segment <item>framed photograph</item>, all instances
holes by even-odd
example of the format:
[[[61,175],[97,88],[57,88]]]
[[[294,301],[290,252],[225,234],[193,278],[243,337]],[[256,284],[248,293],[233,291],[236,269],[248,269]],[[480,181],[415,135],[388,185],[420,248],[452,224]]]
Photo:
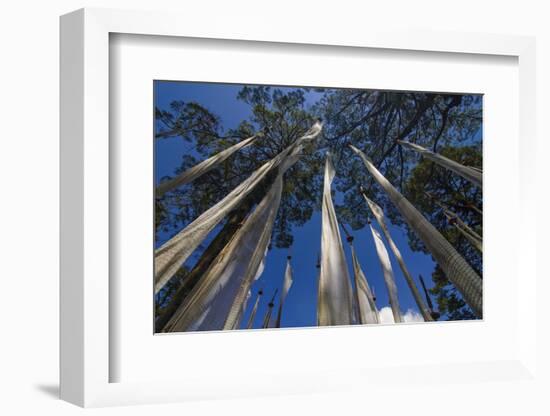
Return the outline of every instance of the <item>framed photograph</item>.
[[[296,86],[251,85],[155,80],[155,289],[155,333],[246,329],[293,328],[320,326],[482,319],[482,146],[483,114],[482,95]],[[406,208],[393,203],[406,194]],[[424,220],[415,206],[423,205]],[[433,280],[426,284],[422,274]],[[395,187],[385,178],[392,177]]]
[[[239,36],[226,24],[211,28],[171,14],[85,9],[61,17],[61,398],[82,406],[129,404],[370,389],[382,395],[385,390],[459,381],[466,383],[533,380],[535,367],[534,295],[536,278],[532,247],[536,219],[529,213],[536,201],[529,176],[534,168],[535,51],[533,38],[476,34],[366,31],[362,33],[289,30],[282,32],[272,25]],[[500,237],[505,223],[508,237]]]

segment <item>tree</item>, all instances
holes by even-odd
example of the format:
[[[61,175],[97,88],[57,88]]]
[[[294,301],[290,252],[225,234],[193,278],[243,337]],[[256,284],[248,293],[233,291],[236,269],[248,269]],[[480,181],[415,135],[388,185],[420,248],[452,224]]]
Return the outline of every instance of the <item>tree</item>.
[[[429,162],[421,160],[414,152],[404,150],[396,142],[403,139],[417,143],[436,152],[445,147],[443,154],[453,159],[477,167],[482,167],[481,150],[473,147],[468,150],[461,150],[464,145],[478,143],[482,119],[481,96],[461,95],[387,92],[383,91],[339,90],[335,93],[325,96],[318,107],[325,120],[325,135],[330,146],[344,163],[336,162],[337,172],[336,187],[343,195],[343,202],[336,206],[339,218],[356,229],[363,229],[368,219],[369,213],[358,189],[362,184],[366,189],[367,195],[381,205],[393,224],[406,227],[399,213],[361,165],[360,160],[352,158],[347,144],[351,143],[366,153],[389,181],[401,191],[436,226],[481,276],[481,257],[445,218],[432,201],[428,202],[422,192],[427,189],[438,190],[433,195],[450,204],[451,208],[460,208],[457,213],[464,216],[465,222],[481,232],[481,191],[455,175]],[[433,292],[437,297],[438,305],[442,313],[447,313],[448,319],[467,319],[475,317],[455,289],[437,266],[432,276],[435,284]],[[412,250],[427,251],[415,235],[408,231]],[[470,152],[468,157],[461,152]]]
[[[362,167],[361,161],[349,149],[348,144],[352,144],[364,152],[382,172],[389,181],[401,191],[405,180],[414,166],[410,158],[398,144],[398,140],[406,139],[431,149],[435,149],[440,145],[458,145],[472,140],[478,133],[481,123],[481,98],[469,95],[432,94],[422,93],[399,93],[387,91],[352,90],[336,90],[332,93],[325,95],[319,104],[318,109],[325,121],[325,137],[336,157],[337,178],[335,182],[336,189],[344,195],[343,202],[337,206],[339,217],[356,229],[363,228],[367,222],[368,210],[357,189],[361,185],[365,187],[369,196],[382,206],[392,221],[401,224],[399,216],[380,189],[376,187],[372,178]],[[341,160],[347,163],[337,163]]]
[[[240,92],[238,98],[251,106],[251,117],[223,136],[217,122],[218,118],[197,104],[179,102],[172,105],[172,112],[157,110],[157,120],[165,126],[157,136],[158,141],[167,137],[176,136],[195,144],[196,158],[193,154],[185,156],[176,174],[183,171],[201,160],[214,154],[259,131],[265,134],[253,144],[234,154],[219,167],[198,178],[190,185],[164,195],[157,202],[156,226],[157,234],[161,231],[179,230],[205,210],[216,203],[253,172],[285,149],[307,131],[317,119],[307,108],[305,99],[306,89],[282,89],[266,87],[244,87]],[[305,223],[311,217],[318,202],[316,194],[319,189],[316,178],[322,162],[322,155],[316,152],[313,145],[309,145],[301,159],[286,173],[280,208],[275,222],[272,244],[280,248],[290,247],[293,241],[291,230],[293,226]],[[206,248],[202,247],[199,259],[186,278],[178,285],[169,285],[170,294],[161,291],[163,301],[162,314],[157,321],[157,331],[161,328],[238,228],[251,209],[265,194],[276,172],[272,172],[228,218],[211,244]]]
[[[281,204],[274,226],[272,245],[279,248],[291,247],[293,241],[292,228],[306,223],[320,206],[322,187],[322,170],[325,150],[330,149],[335,158],[337,173],[334,186],[340,195],[335,204],[340,221],[358,230],[367,224],[368,209],[358,189],[363,185],[369,197],[381,205],[393,224],[403,225],[401,218],[356,157],[349,151],[348,144],[352,143],[365,152],[388,179],[402,192],[405,187],[421,181],[422,163],[415,155],[402,149],[397,141],[403,139],[415,142],[436,151],[441,147],[455,148],[477,141],[481,123],[481,98],[477,96],[341,89],[277,88],[265,86],[243,86],[237,98],[249,106],[251,115],[234,128],[224,131],[220,118],[198,103],[175,101],[168,110],[156,109],[157,141],[176,137],[189,144],[190,150],[175,173],[179,173],[212,155],[262,130],[265,136],[233,155],[219,166],[200,177],[193,182],[165,195],[156,201],[155,215],[157,236],[175,233],[221,199],[261,165],[282,151],[304,133],[319,116],[324,120],[323,132],[317,143],[306,150],[302,158],[286,173]],[[184,265],[189,271],[181,282],[168,287],[169,293],[158,293],[163,300],[162,311],[167,311],[181,300],[238,228],[240,223],[264,194],[271,180],[271,176],[233,213],[216,230],[216,238],[206,247],[199,247],[195,264],[188,262]],[[439,290],[442,305],[444,296],[454,294],[445,284],[443,290]],[[412,236],[413,249],[423,249]],[[464,194],[463,204],[471,203]],[[429,171],[439,172],[429,164]],[[412,182],[411,176],[416,172],[416,179]]]

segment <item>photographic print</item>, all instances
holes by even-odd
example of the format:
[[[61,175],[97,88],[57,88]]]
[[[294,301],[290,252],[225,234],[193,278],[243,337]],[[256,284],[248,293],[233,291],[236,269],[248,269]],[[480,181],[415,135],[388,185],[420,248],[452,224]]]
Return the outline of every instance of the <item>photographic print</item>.
[[[154,84],[154,155],[155,177],[154,317],[156,333],[389,324],[437,321],[473,320],[482,318],[482,143],[483,97],[479,94],[468,94],[294,86],[251,85],[156,80]]]

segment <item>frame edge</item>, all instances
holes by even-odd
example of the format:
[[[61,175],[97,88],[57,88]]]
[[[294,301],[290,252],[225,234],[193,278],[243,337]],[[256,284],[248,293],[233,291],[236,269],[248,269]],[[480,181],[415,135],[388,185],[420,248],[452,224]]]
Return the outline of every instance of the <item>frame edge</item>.
[[[93,169],[96,173],[102,166],[91,169],[96,161],[104,162],[106,156],[101,153],[105,148],[106,143],[89,142],[91,138],[103,140],[102,136],[97,137],[94,133],[103,133],[105,109],[94,108],[94,104],[103,104],[108,84],[103,82],[108,70],[108,41],[108,33],[135,33],[165,36],[187,36],[197,29],[181,29],[181,21],[176,24],[175,17],[164,14],[158,15],[171,18],[161,27],[150,23],[150,12],[86,8],[61,16],[60,51],[60,108],[61,112],[60,125],[60,252],[60,359],[61,399],[83,407],[93,407],[122,404],[153,403],[187,400],[180,393],[158,389],[150,392],[150,386],[123,386],[109,383],[104,366],[108,361],[108,349],[97,336],[109,333],[104,326],[108,313],[104,308],[98,316],[94,316],[98,308],[105,306],[108,295],[101,291],[109,286],[96,280],[109,278],[96,273],[98,269],[93,260],[103,263],[103,254],[97,253],[97,241],[89,236],[95,232],[91,197],[96,196],[97,189],[92,191],[86,179]],[[472,34],[447,33],[438,40],[428,40],[419,32],[415,41],[427,47],[408,47],[404,49],[462,53],[485,53],[518,56],[529,68],[535,59],[524,60],[527,47],[535,38],[530,37]],[[371,39],[367,42],[336,41],[334,46],[350,46],[401,49],[400,33],[393,35],[384,32],[380,39]],[[291,34],[278,42],[293,43],[319,44],[315,39],[295,37]],[[268,31],[244,40],[259,41],[269,39],[277,41]],[[240,39],[244,36],[226,33],[222,36],[209,34],[209,38]],[[535,345],[530,342],[524,344],[520,350],[521,356],[531,352]],[[99,92],[90,88],[101,82],[102,86]],[[100,121],[99,128],[94,128],[90,115],[95,122]],[[144,396],[136,400],[136,392],[141,392]],[[101,220],[106,213],[102,211],[97,219]],[[484,42],[472,42],[479,36]],[[520,81],[520,90],[524,84],[523,76]],[[531,327],[525,334],[533,335]],[[525,131],[520,120],[520,132]],[[91,93],[92,97],[85,97],[85,92]],[[94,308],[94,299],[99,305]]]
[[[60,183],[60,340],[60,398],[69,402],[80,406],[84,405],[84,266],[84,123],[84,11],[81,9],[60,17]]]

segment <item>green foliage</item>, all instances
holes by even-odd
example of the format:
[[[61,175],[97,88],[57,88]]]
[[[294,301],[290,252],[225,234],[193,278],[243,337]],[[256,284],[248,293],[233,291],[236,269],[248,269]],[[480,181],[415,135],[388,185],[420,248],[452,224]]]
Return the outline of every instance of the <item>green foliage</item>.
[[[397,140],[408,140],[444,154],[454,160],[477,167],[481,166],[481,147],[477,146],[482,119],[481,96],[340,89],[281,88],[265,86],[244,86],[238,94],[238,99],[250,106],[250,117],[231,130],[224,132],[219,117],[197,103],[174,102],[168,110],[156,110],[157,140],[176,137],[189,143],[192,150],[182,158],[181,166],[174,174],[184,171],[200,161],[260,131],[265,136],[233,155],[220,166],[201,176],[191,184],[166,194],[157,202],[156,217],[157,231],[175,232],[217,202],[259,167],[285,149],[311,127],[317,117],[322,117],[324,124],[322,135],[304,153],[303,157],[286,173],[281,204],[275,224],[272,244],[282,249],[293,244],[292,228],[305,224],[320,207],[325,153],[329,149],[333,155],[337,173],[334,186],[337,191],[335,204],[339,220],[355,229],[364,228],[369,216],[368,209],[358,190],[360,185],[365,187],[369,196],[382,206],[394,224],[404,224],[398,213],[348,146],[351,142],[370,157],[386,177],[411,200],[466,258],[475,269],[481,272],[481,257],[455,229],[448,224],[440,209],[423,192],[428,191],[436,198],[447,204],[466,222],[481,234],[481,217],[475,209],[481,209],[481,191],[455,175],[419,158],[417,154],[398,145]],[[434,290],[440,310],[453,318],[468,317],[469,310],[437,267],[433,274]],[[415,250],[425,250],[421,242],[409,231],[410,246]],[[265,184],[254,191],[257,202],[266,188]],[[312,106],[308,105],[308,94],[314,94],[318,101]]]
[[[252,114],[248,120],[244,120],[233,130],[228,131],[226,136],[221,135],[216,115],[207,116],[204,109],[198,105],[178,104],[174,107],[178,112],[169,117],[164,112],[158,111],[165,119],[178,120],[180,126],[186,126],[180,133],[187,140],[194,140],[197,144],[197,150],[203,159],[210,156],[261,130],[265,134],[253,144],[236,153],[224,163],[222,167],[211,171],[197,179],[193,184],[166,195],[158,202],[169,215],[162,216],[157,223],[158,228],[165,230],[175,229],[195,218],[218,201],[263,164],[285,149],[307,131],[315,121],[315,115],[306,108],[305,99],[306,89],[283,89],[267,87],[247,87],[240,91],[238,98],[250,105]],[[286,173],[281,205],[274,229],[273,243],[278,247],[288,247],[293,243],[292,227],[301,225],[310,219],[318,203],[320,184],[320,171],[324,156],[311,145],[304,153],[303,157]],[[199,161],[191,155],[185,155],[176,174],[187,169]],[[200,134],[190,127],[201,124]],[[207,132],[205,120],[209,123]],[[192,120],[183,121],[190,116]]]
[[[181,267],[176,273],[166,284],[162,289],[157,296],[155,304],[155,316],[159,316],[162,315],[171,298],[185,279],[189,273],[189,269],[185,267]]]
[[[383,207],[393,224],[405,226],[400,215],[347,145],[351,143],[366,153],[389,181],[408,197],[411,201],[449,240],[476,270],[481,274],[482,260],[479,254],[454,227],[449,226],[440,209],[424,195],[424,191],[431,191],[434,197],[447,204],[459,214],[464,221],[481,234],[481,216],[474,208],[481,208],[481,191],[456,175],[420,158],[415,152],[404,150],[397,144],[397,140],[409,140],[435,151],[440,151],[449,158],[473,166],[482,167],[481,146],[467,146],[473,143],[479,143],[479,133],[482,121],[481,96],[411,93],[400,93],[381,91],[339,90],[334,93],[326,95],[318,106],[318,110],[326,121],[324,131],[328,145],[337,157],[335,186],[344,196],[336,206],[339,218],[356,230],[364,227],[369,217],[368,209],[357,189],[361,184],[365,187],[369,196]],[[440,311],[452,319],[470,319],[473,315],[456,290],[437,267],[432,275],[435,285],[433,292],[436,297]],[[421,241],[408,229],[408,234],[412,249],[426,251]]]
[[[213,137],[212,134],[219,130],[219,118],[211,113],[204,107],[196,103],[187,103],[183,101],[173,101],[170,106],[170,111],[155,108],[155,115],[158,129],[156,135],[157,138],[179,137],[188,142],[193,142],[198,149],[208,146]]]
[[[429,148],[445,145],[458,145],[473,140],[481,125],[481,98],[469,96],[419,93],[399,93],[387,91],[347,90],[338,90],[326,95],[317,107],[325,122],[324,133],[329,147],[337,157],[335,162],[337,173],[335,184],[337,190],[343,193],[343,201],[335,207],[341,219],[347,222],[355,229],[362,228],[366,223],[368,216],[368,210],[357,190],[360,185],[365,187],[370,197],[381,205],[392,219],[400,223],[399,215],[349,148],[349,143],[364,151],[392,184],[401,189],[416,160],[398,146],[397,140],[403,139],[412,141]]]
[[[463,320],[476,319],[475,315],[469,307],[465,303],[460,295],[450,283],[439,266],[437,265],[432,275],[434,286],[430,291],[431,294],[435,295],[438,306],[438,312],[443,315],[445,314],[447,320]]]
[[[427,218],[445,237],[480,275],[482,275],[482,256],[453,225],[449,223],[441,207],[435,201],[439,202],[458,215],[461,219],[482,236],[482,193],[480,189],[466,180],[447,170],[438,166],[427,160],[421,159],[411,173],[404,187],[404,193],[411,203],[424,214]],[[435,295],[441,314],[447,314],[449,319],[472,319],[474,315],[453,286],[444,275],[438,265],[431,276],[435,285],[430,292]],[[480,167],[482,160],[481,147],[476,146],[452,147],[448,146],[439,150],[442,155],[468,166]],[[427,252],[423,244],[414,233],[408,230],[409,241],[412,249]]]

